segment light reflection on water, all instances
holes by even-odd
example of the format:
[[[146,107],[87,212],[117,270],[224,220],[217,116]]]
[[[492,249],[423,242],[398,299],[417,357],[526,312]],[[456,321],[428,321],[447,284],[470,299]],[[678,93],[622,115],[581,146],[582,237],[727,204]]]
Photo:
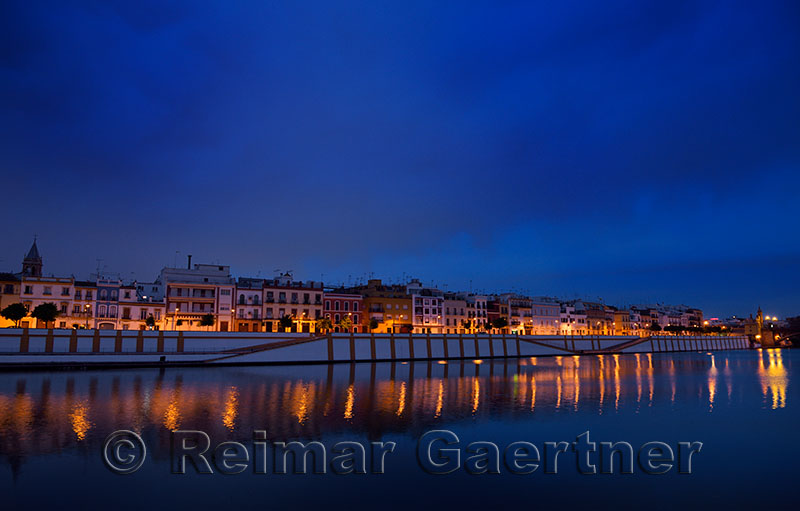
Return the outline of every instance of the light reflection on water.
[[[390,434],[416,437],[427,429],[485,424],[500,428],[516,424],[555,424],[563,430],[603,423],[619,431],[637,431],[630,418],[645,413],[667,429],[682,426],[687,415],[702,426],[702,413],[710,423],[736,421],[738,417],[749,419],[757,409],[773,415],[793,405],[790,392],[792,352],[777,350],[675,354],[607,355],[437,363],[375,364],[108,371],[7,373],[0,375],[0,465],[10,466],[14,474],[24,473],[31,458],[55,456],[74,450],[97,453],[106,435],[117,429],[133,429],[161,447],[169,445],[169,430],[200,429],[221,440],[248,438],[254,429],[266,429],[271,439],[321,439],[354,434],[376,440]]]

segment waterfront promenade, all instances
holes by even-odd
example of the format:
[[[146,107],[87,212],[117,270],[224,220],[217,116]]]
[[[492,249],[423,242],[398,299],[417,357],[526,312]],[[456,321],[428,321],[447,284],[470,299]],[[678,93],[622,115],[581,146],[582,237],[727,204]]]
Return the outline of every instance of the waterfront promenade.
[[[539,336],[472,334],[373,334],[331,333],[320,335],[293,333],[239,333],[162,331],[7,329],[0,333],[0,368],[31,367],[193,365],[303,364],[316,363],[480,359],[550,356],[572,356],[590,354],[683,352],[749,349],[750,344],[745,336]]]

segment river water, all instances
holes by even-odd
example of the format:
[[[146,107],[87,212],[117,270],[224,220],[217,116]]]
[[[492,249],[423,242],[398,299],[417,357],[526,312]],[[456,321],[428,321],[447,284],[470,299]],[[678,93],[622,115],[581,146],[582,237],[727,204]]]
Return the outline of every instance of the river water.
[[[0,373],[0,491],[4,509],[106,508],[276,509],[334,507],[389,509],[460,507],[470,508],[568,507],[619,508],[699,506],[795,508],[793,486],[800,449],[794,435],[798,427],[798,393],[793,371],[799,356],[790,349],[706,353],[616,355],[475,361],[287,366]],[[623,453],[611,461],[612,474],[603,473],[598,450],[587,455],[597,474],[578,464],[582,454],[570,448],[556,457],[557,466],[545,465],[546,442],[573,442],[588,431],[590,442],[627,442],[633,451],[633,474],[624,474]],[[325,474],[276,474],[276,442],[319,442],[326,450]],[[116,430],[132,430],[147,448],[138,471],[123,475],[112,472],[102,457],[106,438]],[[200,474],[201,460],[187,461],[185,474],[176,473],[182,440],[203,444],[199,433],[173,433],[188,430],[204,431],[212,447],[205,455],[214,474]],[[236,440],[250,451],[242,473],[225,475],[222,455],[210,456],[216,444]],[[524,440],[540,449],[538,470],[518,475],[505,447]],[[341,451],[339,441],[364,445],[366,474],[352,473],[330,461]],[[672,464],[661,449],[657,465],[667,473],[653,474],[641,457],[652,441],[669,445],[673,451]],[[679,442],[703,446],[691,456],[691,473],[680,473]],[[137,445],[125,445],[110,454],[112,459],[141,455]],[[265,431],[267,446],[263,460],[254,442],[254,431]],[[477,441],[494,443],[501,458],[496,462],[491,447],[482,451],[467,447]],[[371,443],[383,441],[383,463],[381,474]],[[443,469],[419,460],[430,452]],[[466,463],[469,457],[482,452],[485,463]],[[357,455],[350,467],[361,469]],[[287,456],[290,473],[294,458]],[[431,474],[453,468],[449,474]]]

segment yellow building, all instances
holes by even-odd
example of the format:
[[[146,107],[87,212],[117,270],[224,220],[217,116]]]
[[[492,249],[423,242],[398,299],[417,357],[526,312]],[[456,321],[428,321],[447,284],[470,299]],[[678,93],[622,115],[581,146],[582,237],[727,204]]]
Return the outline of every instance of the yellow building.
[[[10,273],[0,273],[0,310],[1,310],[14,303],[20,303],[20,279]],[[10,327],[15,326],[13,322],[0,316],[0,328]]]
[[[373,279],[368,281],[367,286],[357,286],[345,289],[344,292],[363,295],[363,331],[367,332],[372,331],[377,333],[404,332],[409,332],[413,329],[412,308],[412,297],[407,292],[404,285],[384,285],[380,279]],[[368,328],[373,319],[378,323],[375,329]]]
[[[613,325],[615,335],[633,335],[633,331],[630,312],[627,310],[616,310],[614,313]]]

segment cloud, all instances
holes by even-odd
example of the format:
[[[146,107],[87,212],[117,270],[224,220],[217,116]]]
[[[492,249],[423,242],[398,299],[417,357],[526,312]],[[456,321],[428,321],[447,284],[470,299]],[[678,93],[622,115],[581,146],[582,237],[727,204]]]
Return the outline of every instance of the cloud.
[[[348,273],[414,271],[462,283],[488,266],[501,269],[500,281],[534,289],[548,277],[547,288],[559,291],[559,278],[580,274],[584,280],[563,281],[565,290],[614,285],[599,276],[642,258],[659,263],[699,263],[775,255],[758,242],[707,242],[706,232],[730,241],[757,227],[791,239],[800,159],[798,38],[796,6],[674,1],[658,5],[621,1],[594,5],[577,2],[535,5],[526,2],[453,4],[352,2],[335,4],[321,2],[206,4],[179,2],[57,4],[5,3],[0,34],[0,156],[7,188],[26,191],[6,198],[2,211],[18,220],[0,257],[13,262],[35,231],[52,249],[51,269],[87,273],[99,253],[117,268],[150,276],[177,251],[230,262],[247,272],[289,266],[342,279]]]

